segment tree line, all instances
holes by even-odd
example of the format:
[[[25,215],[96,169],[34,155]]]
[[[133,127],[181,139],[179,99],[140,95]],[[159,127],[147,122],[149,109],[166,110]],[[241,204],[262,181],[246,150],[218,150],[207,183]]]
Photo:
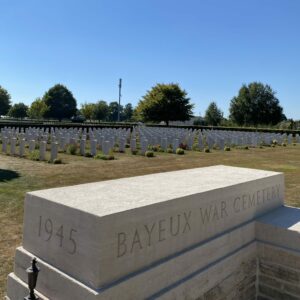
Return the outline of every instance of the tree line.
[[[72,93],[68,88],[61,84],[56,84],[45,93],[44,96],[33,101],[29,107],[22,103],[11,104],[9,92],[0,86],[0,116],[6,115],[15,118],[23,118],[28,117],[32,119],[42,119],[44,118],[61,120],[81,117],[90,121],[101,121],[116,122],[118,119],[118,113],[119,105],[116,101],[108,103],[104,100],[100,100],[95,103],[87,103],[82,104],[80,109],[77,109],[77,102]],[[222,112],[218,107],[216,102],[211,102],[208,107],[203,118],[198,118],[199,123],[205,123],[202,125],[218,125],[235,124],[240,126],[275,125],[281,121],[286,120],[285,116],[274,91],[270,86],[257,82],[253,82],[247,85],[245,84],[239,89],[238,94],[231,99],[229,111],[230,111],[229,119],[225,119]],[[193,117],[193,110],[194,106],[191,102],[186,91],[176,83],[164,84],[159,83],[152,87],[140,100],[134,109],[130,102],[124,106],[120,105],[120,121],[164,122],[168,125],[170,121],[185,121]]]

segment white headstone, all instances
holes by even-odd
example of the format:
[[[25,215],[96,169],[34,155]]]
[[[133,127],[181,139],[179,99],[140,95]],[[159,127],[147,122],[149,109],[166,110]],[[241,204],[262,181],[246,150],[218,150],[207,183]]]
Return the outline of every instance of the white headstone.
[[[53,162],[56,158],[57,160],[58,150],[58,143],[56,142],[52,143],[51,144],[51,150],[50,161]]]

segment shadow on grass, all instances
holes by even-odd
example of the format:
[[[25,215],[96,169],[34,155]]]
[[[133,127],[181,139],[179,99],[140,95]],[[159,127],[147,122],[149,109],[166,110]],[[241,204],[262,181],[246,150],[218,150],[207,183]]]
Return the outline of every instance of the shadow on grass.
[[[20,177],[20,174],[17,172],[11,170],[1,169],[0,170],[0,183],[9,181]]]

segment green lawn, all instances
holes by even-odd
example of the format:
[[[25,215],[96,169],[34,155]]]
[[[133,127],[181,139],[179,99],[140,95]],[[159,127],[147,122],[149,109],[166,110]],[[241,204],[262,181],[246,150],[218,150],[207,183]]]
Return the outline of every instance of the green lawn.
[[[13,259],[15,248],[21,244],[22,233],[23,201],[26,192],[39,189],[98,181],[116,178],[134,176],[152,173],[220,164],[270,170],[284,172],[286,183],[286,204],[300,207],[300,145],[295,146],[242,150],[234,149],[228,152],[218,151],[207,153],[187,151],[185,155],[181,156],[172,154],[156,153],[156,157],[148,158],[126,154],[116,154],[116,160],[110,161],[97,160],[90,158],[59,154],[65,164],[56,165],[8,156],[1,154],[0,159],[0,298],[4,297],[7,274],[13,270]]]

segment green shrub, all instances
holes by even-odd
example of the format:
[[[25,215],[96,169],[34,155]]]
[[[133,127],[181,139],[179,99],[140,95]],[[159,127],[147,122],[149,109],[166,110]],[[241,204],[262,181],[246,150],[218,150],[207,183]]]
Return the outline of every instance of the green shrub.
[[[62,164],[62,160],[57,158],[55,160],[54,158],[53,164]]]
[[[153,145],[152,147],[152,151],[157,152],[159,151],[159,146],[157,145]]]
[[[168,148],[167,151],[167,153],[173,153],[173,149],[172,148]]]
[[[126,143],[125,148],[130,148],[130,144]]]
[[[77,145],[73,144],[70,144],[67,148],[67,153],[72,155],[76,155],[77,151]]]
[[[199,144],[195,144],[192,146],[192,150],[195,151],[200,151],[200,149],[198,145]]]
[[[159,147],[158,152],[165,152],[163,148]]]
[[[282,145],[284,147],[288,146],[287,145],[287,144],[283,142]]]
[[[115,159],[114,155],[111,154],[107,155],[102,154],[98,154],[93,158],[97,159],[106,160],[113,160]]]
[[[297,144],[295,143],[293,143],[293,146],[297,146]]]
[[[35,151],[30,152],[28,157],[30,160],[37,161],[39,160],[39,151],[37,150],[33,150]]]
[[[85,157],[93,157],[93,156],[90,152],[86,152],[85,155]]]
[[[146,151],[145,154],[145,156],[151,158],[149,157],[154,157],[154,152],[152,151]]]
[[[245,150],[249,150],[249,147],[247,145],[242,148]]]
[[[132,155],[135,155],[139,152],[137,150],[133,150],[131,151]]]
[[[207,146],[204,150],[205,153],[210,153],[211,152],[209,148]]]
[[[224,149],[224,151],[231,151],[231,148],[229,146],[225,146]]]
[[[179,155],[184,155],[184,149],[180,148],[177,148],[176,150],[176,154]]]

